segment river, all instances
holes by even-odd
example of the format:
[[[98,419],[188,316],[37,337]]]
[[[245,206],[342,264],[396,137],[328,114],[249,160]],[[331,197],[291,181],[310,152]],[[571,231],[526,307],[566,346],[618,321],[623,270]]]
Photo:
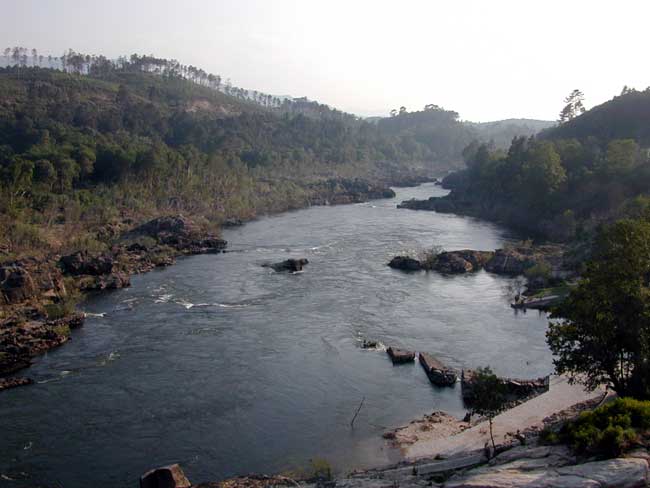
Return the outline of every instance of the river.
[[[399,454],[384,444],[381,433],[437,409],[463,416],[460,387],[441,389],[431,386],[419,364],[393,366],[384,352],[360,349],[363,338],[433,354],[455,368],[490,365],[498,374],[532,378],[552,372],[551,355],[545,344],[546,317],[536,312],[514,314],[505,292],[510,279],[482,272],[460,276],[443,276],[436,273],[404,273],[385,266],[392,256],[403,251],[439,246],[447,250],[466,248],[494,250],[513,238],[502,228],[469,217],[397,209],[395,204],[404,199],[443,195],[445,191],[428,183],[417,188],[397,188],[397,198],[353,205],[311,208],[261,219],[224,233],[232,252],[179,259],[175,266],[134,277],[130,288],[94,296],[81,305],[85,311],[104,316],[89,317],[70,343],[41,357],[27,373],[38,384],[0,394],[0,474],[19,480],[10,486],[48,486],[109,488],[137,486],[137,478],[148,468],[179,461],[193,483],[253,472],[271,473],[306,465],[311,458],[325,459],[338,470],[397,461]],[[310,262],[303,273],[278,274],[260,264],[305,256]],[[365,401],[352,429],[351,419],[364,396]]]

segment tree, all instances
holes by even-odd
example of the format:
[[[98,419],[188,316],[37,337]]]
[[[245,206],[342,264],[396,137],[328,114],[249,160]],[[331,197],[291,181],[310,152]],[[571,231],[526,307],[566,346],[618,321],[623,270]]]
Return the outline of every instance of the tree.
[[[493,420],[496,415],[505,409],[506,403],[506,395],[504,383],[494,374],[489,366],[477,369],[472,380],[472,402],[471,413],[488,417],[490,436],[493,448],[496,449],[493,433]]]
[[[564,123],[571,120],[577,116],[585,112],[586,110],[583,103],[584,101],[584,93],[577,89],[574,89],[569,96],[564,99],[565,106],[560,113],[559,118],[559,123]]]
[[[535,141],[529,145],[526,155],[526,159],[522,167],[522,178],[524,185],[523,190],[525,195],[533,202],[541,205],[546,203],[547,197],[559,190],[561,186],[566,180],[566,171],[562,165],[560,157],[551,142],[545,141]]]
[[[572,382],[580,382],[592,390],[603,384],[607,384],[621,396],[631,396],[644,399],[650,398],[650,222],[643,220],[622,220],[601,231],[597,238],[592,259],[589,263],[581,281],[564,302],[554,311],[547,335],[547,341],[555,357],[554,364],[558,374],[568,374]]]
[[[604,159],[599,169],[607,176],[614,176],[624,174],[630,171],[637,165],[639,157],[639,146],[633,139],[616,139],[609,142]]]

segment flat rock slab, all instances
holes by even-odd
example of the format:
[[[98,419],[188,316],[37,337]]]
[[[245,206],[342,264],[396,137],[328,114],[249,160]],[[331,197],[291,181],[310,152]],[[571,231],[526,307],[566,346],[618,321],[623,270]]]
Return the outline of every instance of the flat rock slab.
[[[394,364],[402,364],[412,362],[414,362],[415,358],[415,352],[403,350],[391,347],[387,348],[387,352],[391,359]]]
[[[599,390],[592,392],[585,391],[583,386],[576,384],[569,384],[568,378],[561,376],[551,376],[549,391],[523,403],[495,417],[494,422],[494,437],[499,444],[510,435],[518,430],[523,431],[531,427],[543,428],[544,424],[544,419],[554,414],[584,401],[601,398],[605,391]],[[446,439],[422,440],[405,447],[405,455],[407,459],[413,459],[433,457],[437,454],[449,454],[480,449],[490,440],[488,423],[485,421]]]
[[[445,366],[444,364],[428,354],[424,353],[419,353],[419,360],[429,379],[435,386],[451,386],[455,384],[457,380],[457,374],[451,369]]]
[[[649,479],[647,462],[642,459],[611,459],[613,460],[600,461],[565,467],[542,469],[520,469],[509,464],[493,467],[485,467],[469,471],[466,475],[455,477],[444,484],[445,488],[513,488],[524,487],[537,488],[629,488],[646,487]]]

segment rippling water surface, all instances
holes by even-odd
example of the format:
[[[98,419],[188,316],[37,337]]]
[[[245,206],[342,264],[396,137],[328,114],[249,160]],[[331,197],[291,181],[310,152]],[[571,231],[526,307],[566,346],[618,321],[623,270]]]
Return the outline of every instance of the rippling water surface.
[[[462,416],[459,387],[447,389],[432,388],[418,364],[393,367],[384,352],[361,350],[362,338],[431,353],[457,368],[491,365],[498,374],[526,377],[550,373],[551,357],[544,340],[547,319],[538,313],[514,314],[504,293],[509,280],[482,272],[464,276],[442,276],[435,273],[404,274],[385,265],[396,252],[438,245],[448,250],[466,248],[488,250],[500,247],[509,237],[493,224],[456,216],[396,209],[396,203],[410,197],[422,198],[445,192],[429,184],[416,188],[397,189],[397,198],[347,206],[317,207],[263,219],[224,233],[233,252],[180,259],[175,266],[132,278],[132,287],[96,297],[84,304],[85,310],[105,316],[91,316],[69,344],[44,356],[28,372],[39,384],[0,394],[0,473],[15,479],[30,474],[28,481],[11,483],[18,486],[47,482],[49,486],[110,488],[136,485],[139,475],[153,466],[179,461],[194,482],[253,472],[273,472],[305,465],[310,458],[325,458],[339,470],[391,462],[399,455],[383,444],[380,433],[438,408]],[[302,273],[282,275],[260,265],[291,257],[307,257],[310,263]],[[350,421],[363,396],[365,403],[351,430]]]

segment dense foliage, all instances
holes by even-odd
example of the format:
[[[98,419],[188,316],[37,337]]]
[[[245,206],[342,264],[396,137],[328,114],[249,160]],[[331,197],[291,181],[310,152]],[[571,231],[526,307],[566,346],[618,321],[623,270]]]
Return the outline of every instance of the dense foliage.
[[[300,100],[282,107],[268,107],[226,94],[183,76],[162,75],[143,70],[141,57],[123,66],[98,63],[73,73],[23,66],[0,69],[0,218],[4,250],[42,246],[47,239],[51,244],[78,233],[68,226],[105,223],[117,215],[126,217],[172,210],[205,215],[217,220],[295,208],[305,205],[310,195],[333,179],[361,177],[388,181],[417,167],[439,168],[438,152],[398,134],[387,134],[372,124],[312,102]],[[69,227],[54,234],[59,223]],[[200,81],[202,72],[188,72]]]
[[[487,417],[489,422],[489,431],[493,449],[497,449],[493,434],[493,418],[500,412],[505,409],[507,397],[504,384],[493,372],[490,367],[485,367],[477,369],[472,379],[472,413]]]
[[[555,357],[554,363],[559,374],[567,373],[590,388],[595,388],[602,384],[610,385],[619,395],[626,395],[638,398],[650,398],[650,223],[645,220],[622,220],[601,231],[597,239],[592,259],[587,265],[581,281],[554,313],[554,318],[561,319],[550,324],[547,334],[549,346]]]
[[[650,401],[640,401],[628,398],[619,398],[592,411],[583,412],[576,420],[567,423],[560,432],[559,440],[568,444],[575,449],[578,453],[590,455],[602,455],[608,457],[618,456],[628,448],[636,443],[642,442],[650,430]]]
[[[650,90],[642,92],[629,92],[566,123],[535,138],[515,138],[507,152],[495,149],[486,144],[472,143],[465,149],[464,154],[468,169],[451,177],[446,183],[455,190],[449,198],[456,207],[515,226],[532,236],[540,236],[558,240],[569,240],[586,231],[590,231],[599,223],[632,214],[647,206],[646,194],[650,186],[650,154],[647,148],[649,142]]]

